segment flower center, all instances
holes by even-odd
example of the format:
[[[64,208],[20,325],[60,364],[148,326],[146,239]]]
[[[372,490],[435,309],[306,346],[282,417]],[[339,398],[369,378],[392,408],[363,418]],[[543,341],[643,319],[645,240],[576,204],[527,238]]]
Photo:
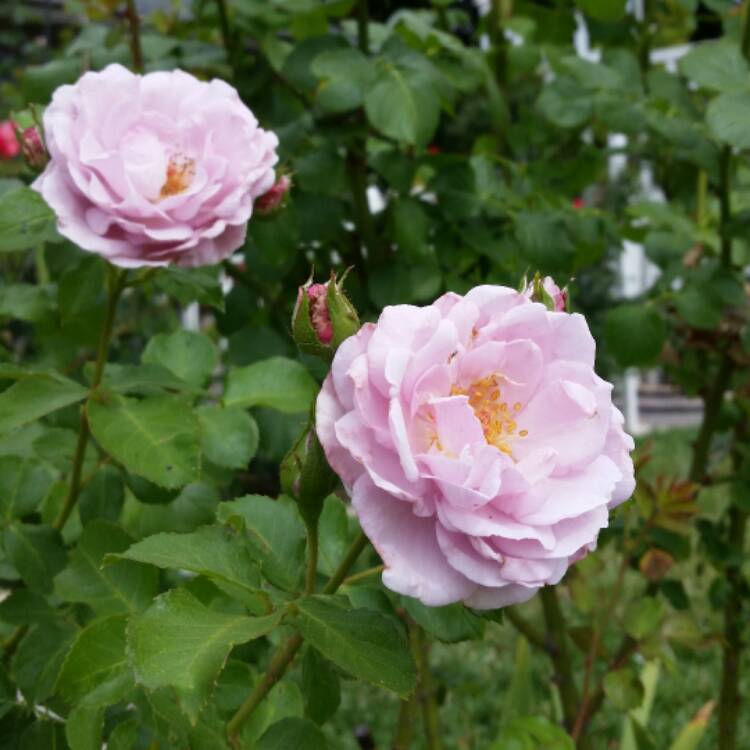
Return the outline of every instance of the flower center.
[[[160,191],[160,199],[164,199],[175,195],[181,194],[189,188],[195,175],[195,161],[180,155],[171,157],[167,167],[166,180]]]
[[[522,408],[522,404],[518,402],[513,403],[511,407],[502,397],[502,392],[499,384],[502,379],[502,375],[494,374],[474,382],[465,389],[454,385],[451,390],[451,395],[463,395],[468,396],[468,401],[481,425],[485,438],[489,444],[494,446],[508,455],[513,455],[509,441],[516,433],[520,437],[527,437],[528,431],[523,429],[517,432],[517,424],[514,417]]]

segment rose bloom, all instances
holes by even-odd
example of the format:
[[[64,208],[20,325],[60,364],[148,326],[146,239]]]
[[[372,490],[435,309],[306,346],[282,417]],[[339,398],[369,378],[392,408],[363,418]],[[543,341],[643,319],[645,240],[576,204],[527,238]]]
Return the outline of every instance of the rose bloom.
[[[496,608],[527,600],[543,585],[558,583],[571,563],[594,549],[599,531],[608,525],[609,510],[629,497],[633,490],[632,438],[623,431],[623,416],[611,401],[612,386],[594,374],[595,343],[582,315],[551,311],[509,287],[479,286],[463,297],[450,292],[425,308],[406,305],[385,308],[376,324],[367,324],[340,346],[317,401],[317,432],[330,463],[345,484],[362,527],[386,563],[382,581],[391,589],[434,607],[460,601],[479,609]]]
[[[221,81],[202,82],[180,70],[136,75],[119,65],[111,65],[100,72],[85,74],[75,85],[59,87],[44,115],[45,139],[52,159],[33,185],[57,214],[59,232],[82,248],[102,256],[115,265],[126,267],[211,264],[222,260],[243,244],[254,201],[274,185],[277,136],[260,128],[254,115],[241,101],[235,89]]]

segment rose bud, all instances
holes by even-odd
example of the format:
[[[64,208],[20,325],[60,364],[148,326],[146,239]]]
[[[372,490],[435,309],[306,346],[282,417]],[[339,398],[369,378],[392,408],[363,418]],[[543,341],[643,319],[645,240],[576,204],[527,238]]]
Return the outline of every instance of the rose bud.
[[[0,124],[0,159],[9,159],[13,158],[19,154],[21,147],[18,141],[12,121],[2,121]]]
[[[341,342],[356,332],[360,326],[356,310],[343,291],[343,284],[346,274],[339,281],[333,272],[330,281],[324,284],[309,281],[299,288],[292,321],[292,330],[295,341],[302,351],[330,360]]]
[[[525,288],[523,292],[525,296],[535,302],[540,302],[546,306],[548,310],[555,312],[560,312],[567,311],[568,307],[568,294],[567,287],[561,289],[550,276],[542,278],[537,273],[531,283],[524,284]]]
[[[277,212],[285,203],[292,186],[292,181],[289,175],[282,175],[270,189],[256,200],[255,207],[255,214],[262,216],[267,216]]]
[[[322,510],[324,500],[335,488],[339,480],[328,464],[317,436],[312,426],[308,425],[300,437],[281,463],[280,474],[282,491],[296,501],[301,515],[308,525],[315,526]]]
[[[34,170],[41,171],[50,159],[37,127],[32,126],[23,130],[19,130],[22,152],[27,165]]]
[[[634,490],[633,439],[623,430],[624,417],[612,402],[612,386],[595,373],[595,342],[582,315],[551,311],[514,289],[484,284],[463,295],[448,293],[423,308],[405,304],[386,307],[376,323],[366,323],[339,347],[316,402],[316,430],[329,463],[342,480],[362,528],[384,561],[383,583],[392,590],[434,607],[459,602],[478,609],[494,609],[528,600],[543,586],[557,584],[571,565],[595,548],[600,531],[608,526],[611,510],[629,498]]]

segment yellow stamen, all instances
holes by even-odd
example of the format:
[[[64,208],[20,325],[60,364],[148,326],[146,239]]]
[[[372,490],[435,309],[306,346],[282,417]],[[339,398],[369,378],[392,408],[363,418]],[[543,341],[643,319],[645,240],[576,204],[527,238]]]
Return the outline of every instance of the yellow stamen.
[[[180,157],[172,157],[169,162],[167,169],[166,180],[160,191],[160,199],[162,199],[183,193],[189,188],[195,175],[195,163],[193,160]]]

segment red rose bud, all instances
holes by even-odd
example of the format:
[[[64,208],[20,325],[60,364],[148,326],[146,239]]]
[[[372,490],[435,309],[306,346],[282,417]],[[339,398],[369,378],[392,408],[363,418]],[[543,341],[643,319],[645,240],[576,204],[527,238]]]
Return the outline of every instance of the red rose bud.
[[[49,156],[43,142],[39,131],[36,126],[31,126],[20,133],[22,152],[27,165],[33,169],[41,171],[46,165],[49,160]]]
[[[282,207],[292,186],[292,181],[289,175],[282,175],[272,187],[265,193],[258,198],[255,203],[255,213],[262,216],[266,216],[275,212]]]
[[[18,141],[13,123],[10,121],[2,121],[0,124],[0,159],[9,159],[13,158],[19,154],[21,147]]]
[[[309,281],[299,289],[292,321],[293,336],[299,348],[303,351],[320,357],[330,361],[341,342],[356,332],[360,326],[356,310],[343,291],[344,276],[339,281],[333,272],[330,281],[324,284]]]
[[[573,208],[578,210],[583,208],[585,204],[583,199],[581,197],[577,197],[573,199],[571,204]]]

